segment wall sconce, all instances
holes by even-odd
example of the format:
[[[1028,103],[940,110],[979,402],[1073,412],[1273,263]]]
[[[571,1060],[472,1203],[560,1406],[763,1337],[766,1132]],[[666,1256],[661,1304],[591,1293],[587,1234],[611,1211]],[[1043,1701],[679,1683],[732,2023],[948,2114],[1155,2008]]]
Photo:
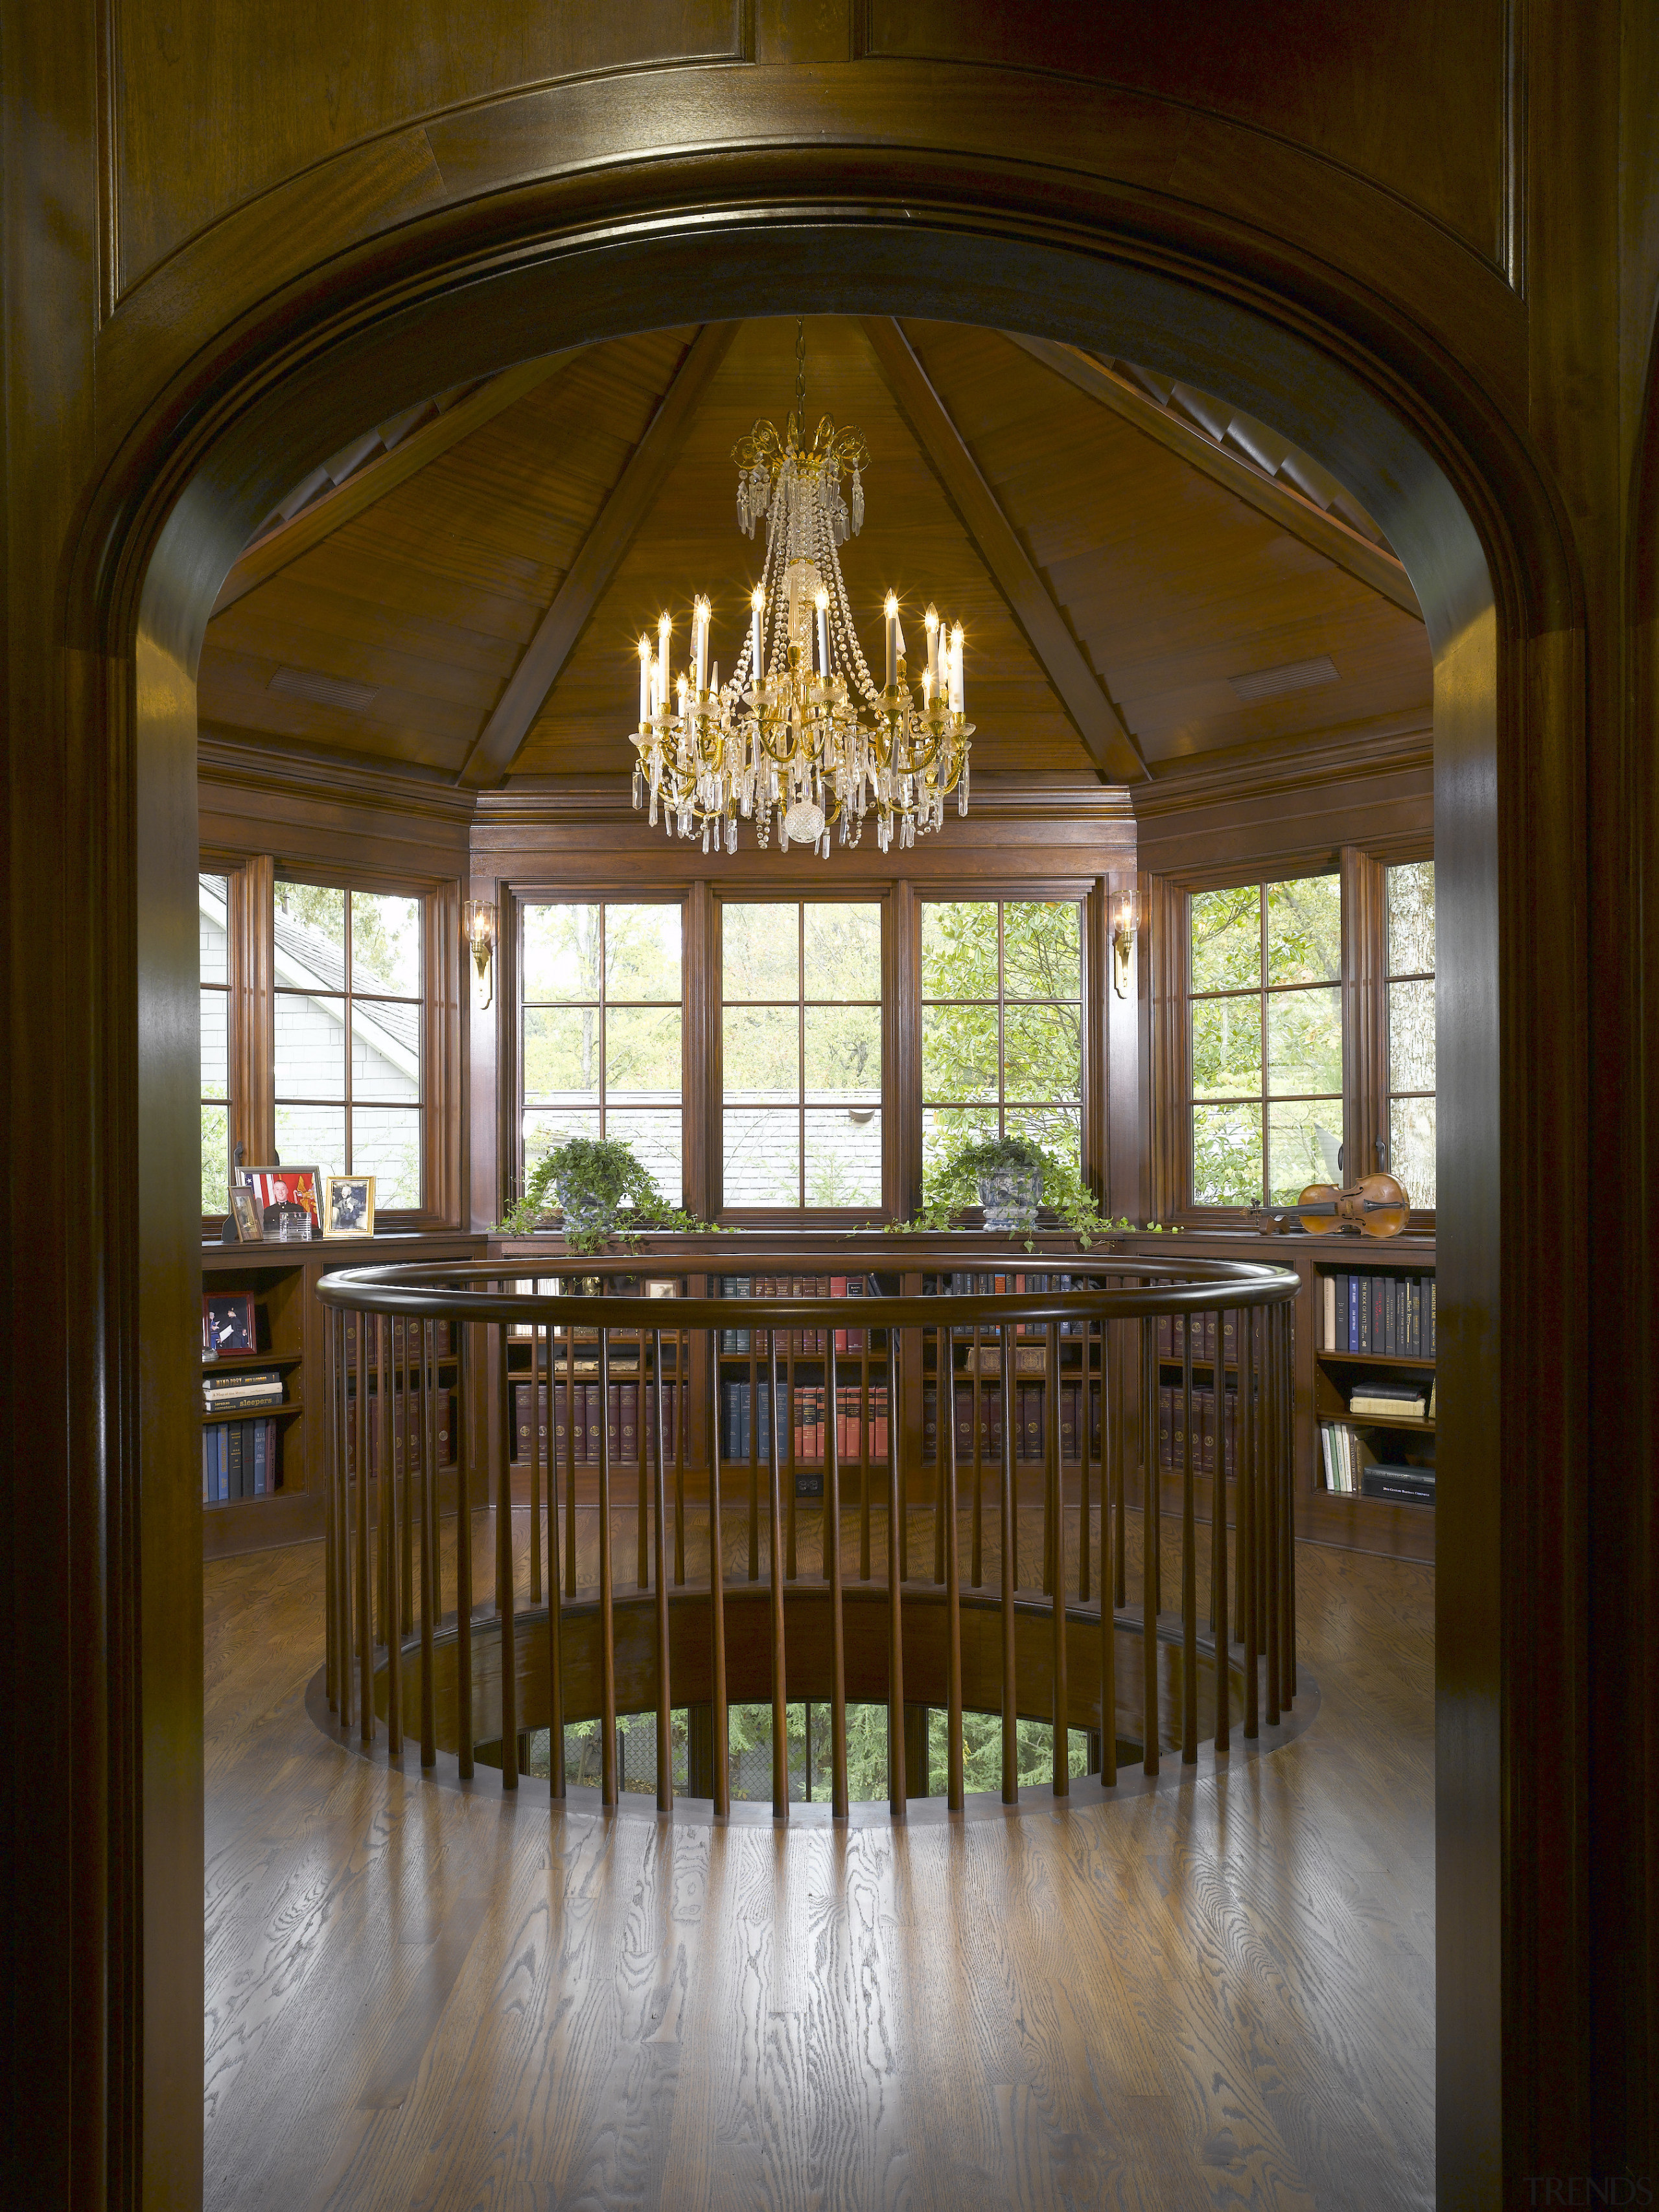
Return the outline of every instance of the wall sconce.
[[[1129,885],[1111,894],[1111,937],[1115,988],[1119,997],[1129,995],[1131,959],[1141,922],[1141,903],[1139,890]]]
[[[486,987],[483,1006],[488,1008],[493,999],[492,966],[496,930],[496,908],[493,902],[470,899],[465,902],[463,921],[465,939],[480,981]]]

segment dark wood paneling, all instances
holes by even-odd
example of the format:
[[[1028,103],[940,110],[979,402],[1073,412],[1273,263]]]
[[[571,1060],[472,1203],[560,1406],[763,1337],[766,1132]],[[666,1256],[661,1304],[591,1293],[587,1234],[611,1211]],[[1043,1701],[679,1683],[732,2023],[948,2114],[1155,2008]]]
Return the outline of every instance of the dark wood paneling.
[[[524,85],[708,58],[741,59],[744,52],[744,11],[738,0],[639,0],[623,10],[595,0],[548,10],[497,0],[471,9],[464,39],[442,0],[373,0],[345,18],[312,0],[246,19],[228,19],[208,0],[189,0],[161,21],[140,7],[116,9],[118,173],[121,289],[125,289],[179,243],[228,210],[356,143],[374,139],[410,118]]]
[[[1378,15],[1331,0],[1219,0],[1150,13],[1121,0],[1011,15],[988,0],[866,0],[865,52],[872,56],[1008,64],[1143,87],[1184,106],[1210,107],[1369,177],[1431,213],[1495,265],[1504,254],[1508,99],[1505,7],[1502,0],[1388,9]]]

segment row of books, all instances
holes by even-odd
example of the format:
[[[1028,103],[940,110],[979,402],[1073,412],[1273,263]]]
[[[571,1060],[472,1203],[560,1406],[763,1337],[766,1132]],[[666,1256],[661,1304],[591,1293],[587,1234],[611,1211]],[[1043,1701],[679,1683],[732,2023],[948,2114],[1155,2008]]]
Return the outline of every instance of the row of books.
[[[1396,1274],[1369,1270],[1327,1273],[1321,1277],[1323,1347],[1328,1351],[1425,1359],[1436,1358],[1436,1279],[1433,1275]]]
[[[551,1390],[550,1435],[550,1389],[545,1381],[533,1387],[537,1428],[535,1449],[541,1465],[563,1468],[573,1455],[575,1464],[598,1466],[607,1444],[612,1466],[637,1465],[640,1446],[641,1384],[636,1381],[600,1382],[555,1381]],[[526,1462],[532,1453],[532,1385],[526,1380],[509,1385],[513,1433],[512,1456]],[[678,1384],[669,1382],[661,1384],[662,1419],[666,1460],[672,1462],[677,1451]],[[657,1384],[646,1384],[646,1452],[653,1465],[657,1450]],[[570,1419],[573,1392],[574,1420]]]
[[[981,1382],[976,1395],[971,1381],[957,1380],[954,1392],[956,1452],[958,1468],[972,1464],[976,1437],[981,1464],[1000,1465],[1005,1448],[1003,1394],[1000,1382]],[[1041,1462],[1046,1457],[1047,1386],[1042,1382],[1015,1384],[1013,1439],[1016,1460]],[[1080,1381],[1060,1384],[1060,1452],[1063,1462],[1078,1461],[1083,1433],[1083,1385]],[[923,1459],[935,1461],[939,1452],[937,1385],[928,1382],[923,1389]],[[1091,1388],[1088,1404],[1088,1449],[1091,1458],[1099,1459],[1101,1445],[1099,1390]]]
[[[836,1449],[842,1463],[858,1462],[866,1456],[873,1463],[884,1464],[889,1445],[886,1385],[873,1384],[865,1392],[857,1384],[837,1387],[835,1420]],[[720,1449],[724,1459],[747,1462],[752,1455],[769,1464],[768,1419],[771,1404],[770,1381],[762,1380],[753,1387],[746,1380],[721,1384]],[[828,1443],[826,1387],[817,1384],[797,1384],[792,1394],[781,1381],[777,1397],[777,1438],[780,1457],[816,1462],[825,1459]]]
[[[1187,1450],[1186,1393],[1183,1385],[1161,1385],[1158,1393],[1158,1463],[1162,1471],[1184,1474]],[[1212,1388],[1194,1388],[1191,1393],[1194,1471],[1213,1476],[1217,1470],[1217,1440],[1216,1395]],[[1221,1393],[1221,1421],[1222,1470],[1225,1478],[1236,1478],[1238,1468],[1238,1391],[1229,1388]]]
[[[952,1296],[1031,1294],[1087,1289],[1087,1279],[1063,1273],[1001,1273],[981,1271],[954,1271],[938,1279],[938,1289]],[[1059,1323],[1061,1335],[1081,1335],[1086,1332],[1086,1324],[1081,1317],[1073,1317]],[[1046,1333],[1048,1323],[1036,1321],[1016,1323],[1016,1334]]]
[[[1324,1488],[1333,1493],[1432,1505],[1436,1498],[1436,1471],[1433,1466],[1381,1460],[1353,1429],[1337,1424],[1322,1423],[1320,1432]]]
[[[272,1368],[256,1370],[241,1370],[220,1372],[204,1369],[203,1378],[204,1411],[210,1414],[268,1410],[283,1402],[283,1382],[280,1370]]]
[[[425,1353],[423,1333],[426,1324],[417,1320],[395,1316],[380,1325],[390,1328],[389,1364],[401,1367],[408,1361],[418,1364]],[[378,1363],[379,1344],[374,1323],[377,1317],[363,1316],[349,1311],[344,1316],[345,1355],[349,1366],[356,1368],[360,1318],[370,1322],[366,1339],[371,1366]],[[454,1357],[453,1321],[447,1317],[432,1322],[434,1358],[447,1359]]]
[[[411,1375],[407,1387],[401,1385],[387,1394],[392,1404],[392,1450],[393,1472],[399,1474],[419,1465],[425,1442],[424,1395]],[[456,1462],[457,1392],[445,1388],[434,1395],[438,1465],[453,1466]],[[378,1392],[369,1392],[365,1400],[368,1465],[372,1478],[380,1475],[380,1401]],[[348,1397],[345,1419],[347,1472],[349,1478],[356,1473],[358,1425],[356,1393]]]
[[[206,1504],[268,1496],[275,1491],[278,1481],[277,1425],[274,1417],[206,1424],[202,1431],[202,1501]]]
[[[857,1298],[866,1296],[868,1277],[859,1275],[775,1277],[729,1276],[721,1279],[720,1296],[726,1297],[813,1297]],[[720,1331],[720,1351],[726,1354],[769,1354],[769,1332],[733,1328]],[[817,1328],[779,1332],[778,1352],[823,1355],[829,1332]],[[834,1347],[838,1353],[866,1352],[868,1333],[863,1327],[835,1329]]]
[[[1156,1322],[1156,1354],[1161,1361],[1182,1361],[1187,1324],[1190,1325],[1192,1360],[1196,1364],[1214,1362],[1217,1355],[1217,1314],[1212,1311],[1189,1316],[1160,1316]],[[1226,1364],[1237,1363],[1237,1315],[1231,1310],[1222,1315],[1222,1357]]]

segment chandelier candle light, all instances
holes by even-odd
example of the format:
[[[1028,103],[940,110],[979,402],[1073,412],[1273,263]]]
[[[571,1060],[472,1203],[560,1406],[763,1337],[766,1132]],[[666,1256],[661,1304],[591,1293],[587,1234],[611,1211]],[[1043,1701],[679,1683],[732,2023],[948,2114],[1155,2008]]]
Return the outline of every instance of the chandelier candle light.
[[[963,631],[959,622],[947,629],[931,604],[926,611],[927,667],[913,687],[896,596],[885,598],[885,684],[876,687],[853,624],[837,549],[864,521],[864,440],[823,418],[810,449],[805,446],[805,328],[798,323],[796,405],[781,439],[771,422],[759,422],[735,449],[739,525],[751,538],[761,516],[768,522],[762,579],[751,592],[748,636],[726,685],[708,661],[711,601],[701,595],[694,601],[689,664],[671,679],[672,616],[662,612],[654,646],[648,633],[640,638],[640,706],[632,797],[671,835],[701,838],[703,851],[737,848],[739,820],[752,821],[757,845],[766,848],[776,813],[780,850],[797,842],[829,857],[834,830],[842,845],[857,845],[870,812],[882,853],[943,825],[945,799],[954,792],[959,815],[968,812],[970,725],[963,712]]]

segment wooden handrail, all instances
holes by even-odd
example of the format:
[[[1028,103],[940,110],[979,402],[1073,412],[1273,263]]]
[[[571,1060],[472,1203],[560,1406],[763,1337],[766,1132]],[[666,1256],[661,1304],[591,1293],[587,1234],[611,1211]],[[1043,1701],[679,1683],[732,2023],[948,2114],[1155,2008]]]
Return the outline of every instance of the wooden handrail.
[[[1295,1693],[1290,1303],[1296,1275],[1258,1262],[1108,1254],[1067,1261],[1074,1287],[888,1294],[866,1276],[866,1297],[696,1295],[719,1263],[702,1252],[692,1265],[631,1255],[538,1256],[528,1287],[521,1259],[341,1270],[319,1283],[327,1326],[326,1692],[341,1727],[374,1740],[379,1681],[390,1754],[401,1753],[407,1680],[418,1670],[421,1765],[434,1765],[444,1668],[460,1773],[471,1774],[481,1717],[495,1711],[503,1789],[520,1786],[524,1734],[544,1711],[550,1735],[550,1796],[564,1796],[569,1620],[598,1613],[593,1685],[574,1705],[599,1720],[603,1802],[619,1798],[617,1606],[651,1599],[659,1809],[673,1804],[671,1670],[708,1689],[715,1814],[730,1809],[727,1589],[768,1585],[774,1814],[788,1814],[787,1642],[793,1607],[827,1597],[831,1811],[848,1815],[848,1510],[856,1512],[859,1599],[885,1592],[889,1804],[904,1811],[906,1676],[939,1683],[946,1720],[946,1805],[965,1803],[963,1609],[998,1614],[996,1666],[975,1631],[975,1711],[1001,1711],[1003,1798],[1018,1800],[1021,1666],[1046,1685],[1055,1796],[1070,1794],[1070,1724],[1099,1719],[1101,1785],[1116,1782],[1121,1637],[1139,1638],[1141,1760],[1158,1772],[1164,1692],[1180,1707],[1170,1742],[1190,1765],[1201,1741],[1200,1673],[1214,1675],[1212,1741],[1224,1753],[1233,1711],[1230,1668],[1240,1669],[1243,1735],[1275,1723]],[[1164,1619],[1161,1564],[1158,1321],[1172,1316],[1180,1379],[1178,1631]],[[438,1545],[440,1401],[456,1391],[457,1597],[447,1627]],[[1200,1628],[1194,1367],[1209,1368],[1216,1446],[1206,1627]],[[800,1389],[823,1389],[822,1502],[798,1497]],[[578,1583],[577,1464],[597,1478],[599,1542],[587,1595]],[[474,1602],[470,1512],[482,1504],[495,1512],[495,1595],[487,1608]],[[528,1571],[513,1545],[514,1438],[520,1387],[527,1389]],[[1126,1603],[1125,1512],[1136,1469],[1146,1515],[1138,1613]],[[686,1528],[700,1487],[708,1556],[706,1594],[686,1589]],[[747,1378],[750,1417],[745,1447],[721,1427],[723,1370]],[[632,1498],[635,1597],[617,1589],[614,1516]],[[1057,1273],[1048,1255],[963,1253],[978,1273]],[[600,1419],[593,1450],[577,1449],[582,1373],[597,1373]],[[619,1370],[636,1395],[631,1440],[611,1433],[611,1382]],[[673,1635],[689,1603],[703,1607],[708,1665]],[[1020,1530],[1022,1470],[1039,1475],[1040,1540]],[[745,1273],[793,1274],[800,1255],[743,1250]],[[726,1566],[732,1519],[747,1516],[747,1571]],[[797,1517],[820,1539],[815,1569],[797,1574]],[[1018,1621],[1046,1608],[1047,1653],[1022,1645]],[[885,1474],[885,1542],[872,1545],[873,1478]],[[872,1389],[885,1386],[885,1450],[872,1450]],[[1097,1632],[1099,1660],[1073,1674],[1075,1636]],[[945,1274],[905,1252],[875,1273]],[[925,1542],[932,1581],[909,1580],[911,1537]],[[1036,1430],[1018,1434],[1027,1387],[1044,1399]],[[735,1465],[750,1478],[724,1511],[721,1475]],[[988,1520],[982,1498],[987,1459],[996,1464],[999,1498]],[[937,1435],[928,1459],[921,1419],[931,1378]],[[563,1391],[563,1501],[553,1412]],[[1236,1464],[1226,1458],[1228,1396],[1237,1410]],[[879,1678],[871,1650],[859,1648],[859,1681]],[[992,1538],[998,1550],[994,1599],[983,1579]],[[931,1642],[920,1674],[906,1629]],[[645,1294],[666,1278],[678,1293],[670,1305]],[[722,1352],[720,1333],[736,1329],[747,1351]],[[541,1638],[546,1674],[523,1672]]]

